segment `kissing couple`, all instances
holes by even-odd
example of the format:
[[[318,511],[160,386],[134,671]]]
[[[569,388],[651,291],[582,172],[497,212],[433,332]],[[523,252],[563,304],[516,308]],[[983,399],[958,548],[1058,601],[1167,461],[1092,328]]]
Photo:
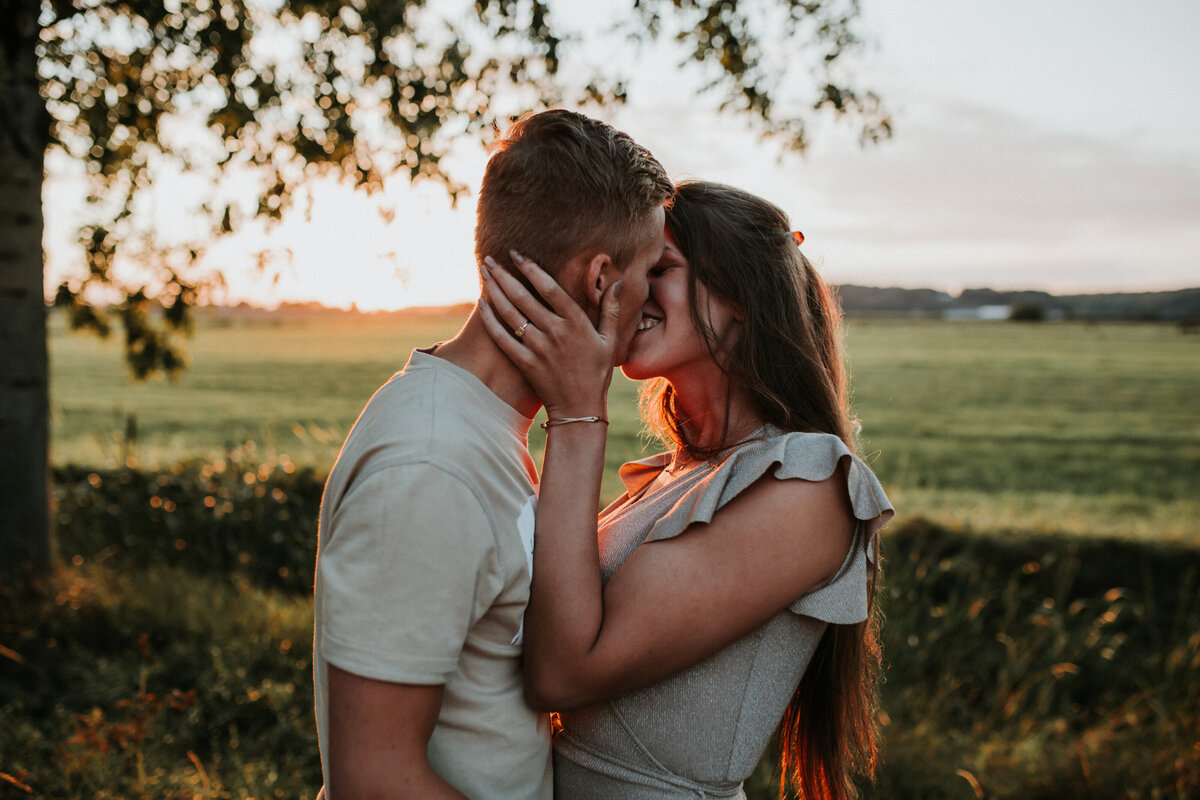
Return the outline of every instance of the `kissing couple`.
[[[405,366],[373,394],[341,448],[322,499],[315,590],[314,674],[316,715],[327,800],[374,798],[551,799],[745,798],[742,786],[777,730],[785,776],[808,797],[853,798],[855,776],[871,776],[876,758],[878,530],[893,514],[880,483],[856,453],[856,424],[850,414],[838,305],[799,247],[804,239],[775,205],[730,186],[690,180],[674,186],[657,160],[627,135],[582,114],[557,109],[523,116],[492,147],[478,199],[475,247],[482,297],[453,339],[412,352]],[[614,365],[641,384],[642,417],[666,451],[620,467],[625,492],[597,515],[608,426],[607,393]],[[527,449],[527,432],[543,407],[547,441],[540,475]]]

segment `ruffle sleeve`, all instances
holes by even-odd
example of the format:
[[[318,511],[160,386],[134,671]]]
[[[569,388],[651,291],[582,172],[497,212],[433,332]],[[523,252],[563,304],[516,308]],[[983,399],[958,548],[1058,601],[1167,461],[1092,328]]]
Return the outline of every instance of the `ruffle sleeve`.
[[[865,463],[851,452],[839,437],[828,434],[788,432],[749,442],[730,453],[713,472],[671,506],[653,525],[644,541],[648,542],[672,538],[693,525],[708,523],[720,508],[765,475],[771,474],[778,479],[826,480],[834,473],[842,459],[848,459],[846,481],[850,501],[857,524],[851,547],[842,566],[832,580],[824,586],[797,599],[788,607],[792,612],[837,624],[851,624],[866,619],[868,566],[877,562],[878,531],[894,514],[893,508],[877,478]],[[658,459],[640,462],[650,468],[659,466]]]

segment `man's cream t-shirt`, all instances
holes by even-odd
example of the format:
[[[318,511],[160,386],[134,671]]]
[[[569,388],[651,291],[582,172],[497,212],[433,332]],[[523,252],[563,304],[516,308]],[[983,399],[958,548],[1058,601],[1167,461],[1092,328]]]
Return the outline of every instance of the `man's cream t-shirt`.
[[[428,748],[431,764],[442,777],[470,798],[550,799],[552,791],[548,718],[525,705],[520,670],[522,619],[528,601],[532,558],[536,471],[525,444],[529,422],[470,373],[425,351],[414,351],[407,365],[374,394],[350,432],[328,480],[322,501],[315,589],[314,683],[323,770],[328,774],[326,676],[328,663],[360,676],[399,683],[445,686],[442,708]]]

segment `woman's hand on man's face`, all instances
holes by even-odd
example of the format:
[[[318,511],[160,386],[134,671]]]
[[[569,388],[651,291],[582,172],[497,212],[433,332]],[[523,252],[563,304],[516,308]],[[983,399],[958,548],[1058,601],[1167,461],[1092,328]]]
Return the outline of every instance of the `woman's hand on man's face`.
[[[606,417],[606,394],[611,379],[618,336],[620,281],[610,285],[602,299],[598,329],[569,294],[534,262],[511,252],[513,262],[550,309],[490,257],[483,259],[484,301],[480,305],[481,317],[486,329],[498,346],[521,371],[539,397],[551,418],[597,416]]]

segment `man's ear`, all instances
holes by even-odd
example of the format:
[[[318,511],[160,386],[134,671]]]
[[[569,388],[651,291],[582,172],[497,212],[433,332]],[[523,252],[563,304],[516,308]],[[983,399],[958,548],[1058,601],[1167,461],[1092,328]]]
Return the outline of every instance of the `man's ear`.
[[[605,290],[621,277],[617,270],[609,254],[597,248],[593,248],[569,258],[557,277],[560,286],[594,319],[600,307]]]
[[[599,251],[590,256],[586,264],[584,288],[589,304],[598,309],[604,294],[610,285],[621,278],[611,257],[607,252]]]

